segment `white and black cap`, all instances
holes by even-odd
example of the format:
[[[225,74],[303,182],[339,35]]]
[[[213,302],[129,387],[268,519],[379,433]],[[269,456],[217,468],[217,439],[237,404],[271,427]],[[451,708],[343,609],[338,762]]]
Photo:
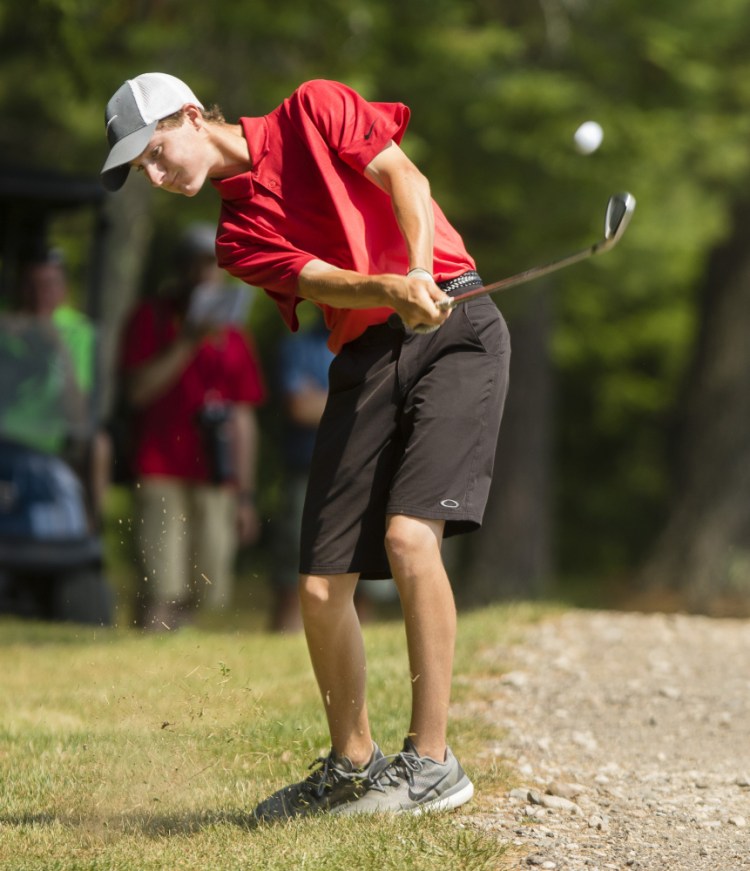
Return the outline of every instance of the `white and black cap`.
[[[148,145],[159,121],[177,112],[186,104],[190,103],[203,108],[191,89],[180,79],[165,73],[146,73],[125,82],[115,93],[107,104],[105,112],[106,135],[111,149],[101,171],[102,183],[107,190],[114,191],[119,190],[126,180],[130,167],[130,162],[140,155]]]

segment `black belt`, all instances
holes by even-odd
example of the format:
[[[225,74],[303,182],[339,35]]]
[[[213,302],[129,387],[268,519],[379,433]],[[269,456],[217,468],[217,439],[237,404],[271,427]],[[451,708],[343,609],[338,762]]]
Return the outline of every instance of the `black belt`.
[[[438,285],[442,290],[450,295],[456,292],[483,286],[483,282],[479,274],[475,270],[471,270],[446,281],[438,282]]]

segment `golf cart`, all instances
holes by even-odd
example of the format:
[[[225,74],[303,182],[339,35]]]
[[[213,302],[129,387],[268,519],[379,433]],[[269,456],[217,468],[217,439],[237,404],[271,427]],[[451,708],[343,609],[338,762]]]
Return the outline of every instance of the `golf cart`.
[[[102,285],[105,194],[98,181],[29,170],[1,170],[0,175],[0,614],[103,625],[112,623],[113,599],[104,571],[103,548],[96,511],[92,504],[92,450],[99,426],[98,402],[99,370],[96,337],[99,289]],[[75,322],[87,325],[89,378],[85,384],[79,383],[74,352],[56,321],[41,317],[19,305],[19,288],[25,263],[38,261],[53,249],[60,235],[75,239],[84,294],[75,306],[66,306]]]

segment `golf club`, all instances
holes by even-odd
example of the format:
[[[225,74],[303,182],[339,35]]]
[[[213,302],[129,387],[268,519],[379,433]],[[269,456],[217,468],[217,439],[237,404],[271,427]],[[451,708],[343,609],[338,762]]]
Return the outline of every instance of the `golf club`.
[[[608,202],[605,215],[604,238],[585,249],[547,264],[535,267],[484,286],[467,291],[437,303],[438,308],[444,311],[450,310],[467,300],[481,295],[490,294],[534,280],[593,256],[610,250],[615,246],[626,230],[636,205],[636,201],[633,195],[627,192],[622,192],[611,196]],[[434,331],[437,327],[433,325],[419,325],[412,330],[418,333],[426,333]]]
[[[589,257],[611,250],[623,235],[635,208],[636,200],[630,193],[625,192],[614,195],[609,199],[605,215],[604,239],[576,253],[544,265],[535,267],[485,286],[470,290],[437,304],[441,310],[449,310],[464,301],[477,296],[492,293],[525,283],[571,265]]]

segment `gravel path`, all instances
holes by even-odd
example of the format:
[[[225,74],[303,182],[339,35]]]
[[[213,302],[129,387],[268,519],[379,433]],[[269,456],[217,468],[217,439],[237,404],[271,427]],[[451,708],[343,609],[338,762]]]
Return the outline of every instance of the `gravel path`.
[[[698,617],[573,611],[531,627],[518,644],[489,651],[488,658],[512,667],[500,678],[488,678],[473,716],[485,716],[499,728],[498,744],[489,753],[515,770],[519,786],[498,800],[493,814],[477,814],[472,822],[497,831],[517,852],[509,867],[591,871],[598,869],[639,869],[645,871],[726,871],[750,868],[750,621],[720,620]]]

